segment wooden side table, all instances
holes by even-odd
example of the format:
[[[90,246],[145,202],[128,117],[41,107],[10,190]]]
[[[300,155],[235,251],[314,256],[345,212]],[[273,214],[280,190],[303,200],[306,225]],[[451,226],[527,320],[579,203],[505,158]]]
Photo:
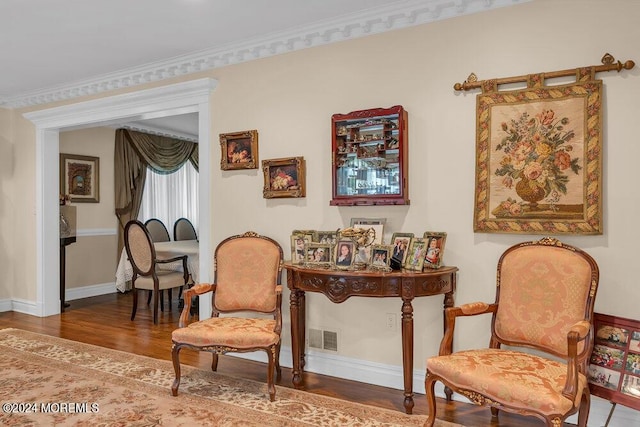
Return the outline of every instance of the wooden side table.
[[[304,354],[306,312],[305,305],[305,292],[313,292],[322,293],[335,303],[340,303],[353,296],[366,297],[398,297],[402,299],[402,341],[405,413],[411,414],[414,406],[413,395],[413,358],[414,332],[412,300],[416,297],[440,295],[444,294],[444,308],[453,307],[456,284],[457,267],[445,266],[438,269],[419,272],[405,270],[389,272],[363,271],[350,271],[309,268],[285,262],[284,267],[287,271],[287,284],[291,291],[290,300],[293,365],[293,384],[296,389],[304,388],[303,368],[305,363]],[[450,389],[446,394],[449,401],[451,397]]]
[[[76,242],[76,236],[69,237],[61,237],[60,240],[60,291],[61,313],[65,311],[65,308],[69,306],[69,304],[65,302],[66,272],[66,246]]]

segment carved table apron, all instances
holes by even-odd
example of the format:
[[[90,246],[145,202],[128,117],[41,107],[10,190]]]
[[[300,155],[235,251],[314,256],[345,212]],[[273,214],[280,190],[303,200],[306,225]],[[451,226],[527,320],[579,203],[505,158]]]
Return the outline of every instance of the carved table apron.
[[[285,262],[284,267],[287,271],[287,284],[291,291],[290,302],[293,363],[293,386],[298,389],[304,387],[303,372],[305,361],[304,347],[305,339],[305,292],[315,292],[325,294],[333,303],[342,303],[351,296],[370,297],[400,297],[402,301],[402,341],[404,388],[404,405],[406,414],[411,414],[414,406],[413,395],[413,357],[414,333],[412,300],[416,297],[444,294],[444,308],[453,307],[456,284],[457,267],[445,266],[437,269],[420,272],[405,270],[389,272],[364,271],[349,271],[326,269],[313,269]],[[450,391],[446,397],[450,399]]]

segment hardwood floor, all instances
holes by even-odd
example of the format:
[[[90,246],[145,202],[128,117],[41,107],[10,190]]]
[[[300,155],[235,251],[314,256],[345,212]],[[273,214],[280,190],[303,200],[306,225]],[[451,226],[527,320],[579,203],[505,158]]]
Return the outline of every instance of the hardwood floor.
[[[160,312],[158,326],[153,326],[151,310],[141,296],[135,321],[130,321],[132,295],[117,293],[73,301],[63,314],[43,318],[12,312],[0,313],[0,328],[12,327],[160,359],[171,360],[170,347],[171,331],[176,328],[180,312],[174,300],[171,311]],[[306,391],[375,406],[402,411],[403,391],[305,372]],[[459,402],[450,402],[440,399],[438,403],[438,418],[468,426],[514,426],[523,427],[545,425],[539,419],[501,412],[498,419],[492,419],[489,409]],[[218,368],[219,372],[265,382],[265,366],[261,363],[228,356],[221,356]],[[211,354],[184,350],[181,354],[181,363],[210,370]],[[424,395],[416,393],[413,414],[427,414],[427,405]],[[291,369],[284,368],[280,386],[291,387]]]

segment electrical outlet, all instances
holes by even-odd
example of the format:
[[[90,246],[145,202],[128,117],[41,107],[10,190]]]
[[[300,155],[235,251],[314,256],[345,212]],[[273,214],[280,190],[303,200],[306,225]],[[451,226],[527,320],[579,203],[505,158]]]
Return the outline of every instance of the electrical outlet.
[[[396,331],[397,326],[397,317],[396,313],[386,313],[385,324],[387,330],[392,331]]]

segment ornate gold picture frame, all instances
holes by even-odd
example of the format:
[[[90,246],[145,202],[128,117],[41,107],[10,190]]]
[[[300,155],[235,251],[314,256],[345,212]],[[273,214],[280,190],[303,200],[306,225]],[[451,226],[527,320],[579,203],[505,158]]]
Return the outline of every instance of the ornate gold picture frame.
[[[257,169],[259,164],[258,159],[258,134],[257,130],[246,131],[220,134],[221,158],[221,170]]]
[[[268,199],[271,198],[292,198],[305,197],[306,193],[305,182],[305,162],[303,157],[291,157],[275,159],[263,160],[262,164],[264,176],[264,182],[263,197]]]
[[[76,202],[99,203],[99,157],[60,153],[60,188],[61,198],[70,200],[72,202]]]
[[[586,68],[587,76],[578,75],[576,83],[554,86],[543,86],[544,77],[540,75],[529,75],[529,88],[510,91],[498,91],[495,82],[487,81],[483,93],[477,96],[476,175],[474,231],[492,233],[559,234],[602,234],[602,123],[601,100],[602,81],[593,79]]]

